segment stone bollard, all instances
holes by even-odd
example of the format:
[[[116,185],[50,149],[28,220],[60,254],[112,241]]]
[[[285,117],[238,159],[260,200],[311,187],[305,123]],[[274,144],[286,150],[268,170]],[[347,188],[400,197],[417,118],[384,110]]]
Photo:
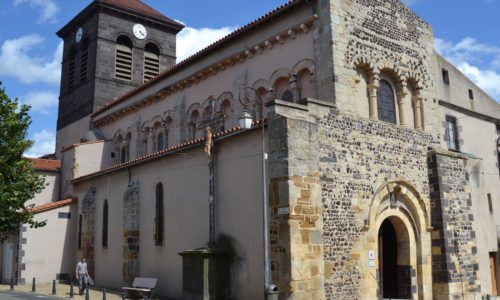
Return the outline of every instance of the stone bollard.
[[[53,280],[52,287],[52,295],[56,295],[56,282],[57,281]]]
[[[14,289],[14,282],[12,277],[10,280],[10,290],[13,291]]]
[[[89,294],[89,288],[87,287],[85,291],[85,300],[89,300],[90,299]]]
[[[121,296],[122,296],[122,300],[126,300],[126,296],[125,291],[122,291]]]
[[[34,277],[32,280],[32,292],[36,292],[36,280]]]
[[[70,285],[70,291],[69,296],[70,294],[70,299],[74,299],[74,292],[73,283],[71,280]]]
[[[106,290],[104,287],[103,291],[102,300],[106,300]]]

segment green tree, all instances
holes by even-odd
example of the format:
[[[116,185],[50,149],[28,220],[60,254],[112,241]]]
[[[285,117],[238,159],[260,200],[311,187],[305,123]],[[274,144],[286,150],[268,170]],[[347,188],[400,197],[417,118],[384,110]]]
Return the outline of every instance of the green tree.
[[[28,113],[30,106],[19,103],[18,99],[10,99],[6,94],[1,82],[0,83],[0,240],[4,240],[11,235],[16,235],[21,225],[26,224],[33,228],[43,227],[46,222],[39,222],[34,220],[34,213],[30,210],[31,206],[26,206],[26,201],[30,200],[44,188],[44,177],[36,174],[33,168],[32,162],[23,157],[23,153],[32,147],[33,142],[27,139],[28,128],[31,123],[31,119]]]

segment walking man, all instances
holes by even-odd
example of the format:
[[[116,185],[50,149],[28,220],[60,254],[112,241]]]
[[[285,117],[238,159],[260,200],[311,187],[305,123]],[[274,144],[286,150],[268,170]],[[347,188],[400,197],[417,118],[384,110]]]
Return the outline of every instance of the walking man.
[[[83,256],[81,258],[77,265],[76,270],[76,277],[79,283],[79,295],[83,295],[84,291],[88,286],[88,277],[89,277],[87,265],[86,260]]]

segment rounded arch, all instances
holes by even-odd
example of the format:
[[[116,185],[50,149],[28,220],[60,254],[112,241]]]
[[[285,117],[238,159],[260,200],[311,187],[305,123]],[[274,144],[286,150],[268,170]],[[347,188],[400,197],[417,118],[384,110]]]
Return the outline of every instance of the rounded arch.
[[[189,119],[192,116],[193,112],[197,111],[199,114],[199,112],[201,109],[201,105],[198,103],[194,103],[187,109],[187,113],[186,114]]]
[[[127,33],[120,33],[117,38],[116,41],[118,45],[121,45],[127,47],[131,49],[134,47],[133,40]]]
[[[269,84],[267,80],[263,79],[260,79],[256,81],[250,86],[254,89],[257,90],[261,88],[263,88],[267,90],[269,88]]]
[[[125,140],[126,136],[127,136],[126,132],[121,129],[118,129],[118,130],[115,134],[113,138],[114,141],[117,142]]]
[[[392,181],[382,185],[377,189],[370,205],[369,206],[369,210],[368,217],[365,223],[370,227],[374,224],[378,214],[380,214],[390,203],[391,194],[397,197],[396,200],[399,208],[406,212],[415,221],[419,228],[419,232],[423,230],[430,230],[431,226],[429,212],[422,198],[413,185],[405,181]]]
[[[163,124],[163,120],[162,116],[158,115],[154,116],[152,120],[150,122],[151,126],[154,127],[161,126],[162,122]]]
[[[293,66],[291,72],[290,71],[290,76],[297,76],[301,71],[308,70],[308,71],[311,76],[315,75],[315,71],[316,67],[314,61],[310,59],[302,59]]]
[[[159,44],[154,41],[151,40],[146,42],[144,49],[145,51],[156,55],[156,56],[160,56],[161,50],[161,48]]]
[[[165,120],[165,123],[169,118],[172,122],[173,118],[173,112],[170,110],[168,110],[164,112],[162,116],[163,120]]]
[[[142,124],[141,129],[141,131],[144,132],[148,131],[151,126],[151,125],[150,121],[146,121]]]
[[[275,82],[280,79],[282,78],[286,78],[287,80],[288,81],[290,77],[290,71],[286,69],[282,68],[275,70],[270,77],[268,81],[268,82],[274,86]]]
[[[352,65],[353,69],[361,68],[362,69],[369,72],[371,75],[375,70],[375,64],[370,59],[363,55],[358,55],[354,57],[352,61]]]
[[[399,83],[403,81],[404,81],[404,74],[400,68],[398,67],[397,63],[391,61],[385,60],[380,60],[376,65],[374,69],[374,73],[380,74],[385,72],[387,74],[391,74],[398,82]]]

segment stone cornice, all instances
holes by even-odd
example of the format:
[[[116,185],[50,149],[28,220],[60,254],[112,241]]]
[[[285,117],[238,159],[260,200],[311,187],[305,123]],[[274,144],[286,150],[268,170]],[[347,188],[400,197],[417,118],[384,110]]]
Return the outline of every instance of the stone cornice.
[[[311,24],[317,19],[317,14],[313,16],[303,21],[291,26],[278,34],[256,43],[234,54],[222,59],[199,71],[166,87],[154,94],[130,104],[93,121],[92,126],[97,128],[113,122],[116,120],[161,100],[175,93],[179,92],[208,78],[215,75],[219,72],[236,65],[263,53],[265,51],[272,50],[274,45],[278,43],[283,44],[291,39],[295,39],[300,34],[309,32]],[[99,109],[93,117],[101,113]]]
[[[472,117],[480,119],[484,121],[496,124],[500,124],[500,119],[481,113],[470,110],[451,103],[441,100],[439,100],[439,105],[448,108],[466,115]]]

